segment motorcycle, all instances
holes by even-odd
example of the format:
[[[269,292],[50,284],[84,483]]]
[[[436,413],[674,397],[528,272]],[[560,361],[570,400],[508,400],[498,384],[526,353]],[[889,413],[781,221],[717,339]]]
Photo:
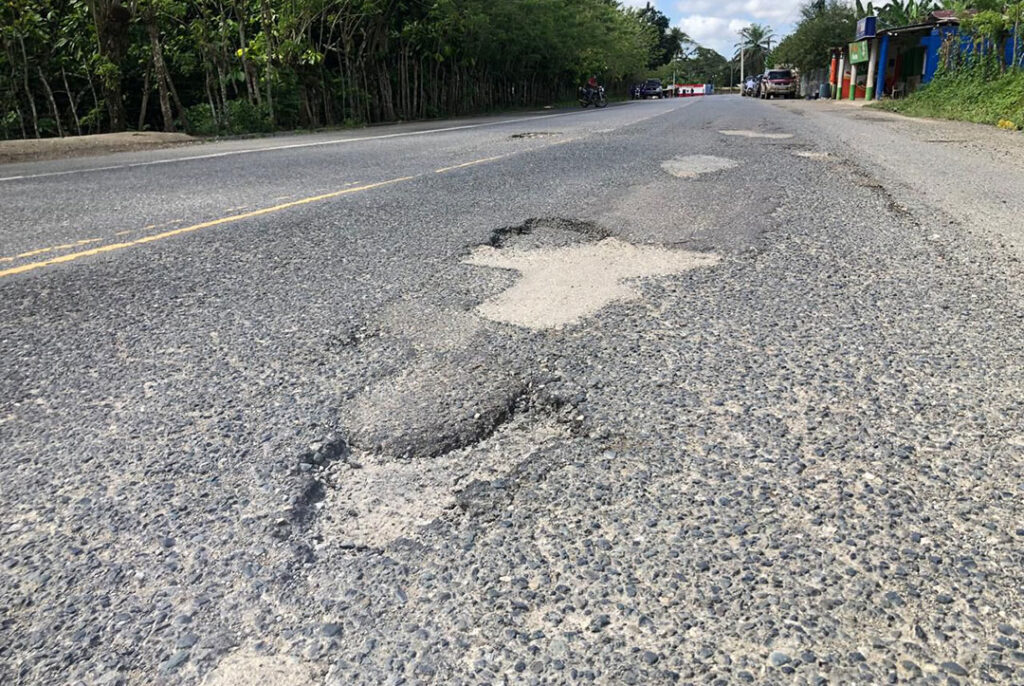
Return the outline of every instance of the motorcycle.
[[[585,108],[592,104],[597,108],[604,108],[607,104],[605,90],[603,86],[598,86],[597,88],[581,87],[579,95],[579,101],[582,107]]]

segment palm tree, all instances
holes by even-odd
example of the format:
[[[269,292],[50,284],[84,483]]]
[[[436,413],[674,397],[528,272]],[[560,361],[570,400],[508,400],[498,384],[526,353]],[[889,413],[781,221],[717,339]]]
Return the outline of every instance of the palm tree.
[[[674,55],[684,56],[693,46],[694,42],[688,34],[678,27],[672,27],[668,34],[673,46],[677,46],[674,52]]]
[[[689,55],[697,46],[695,42],[690,38],[688,34],[678,27],[672,27],[667,36],[674,48],[672,53],[671,62],[673,69],[672,82],[676,85],[676,65],[679,59],[686,59]]]
[[[742,52],[745,62],[750,65],[750,73],[755,73],[764,69],[771,50],[771,44],[775,37],[771,28],[760,24],[752,24],[739,31],[741,41],[734,46],[737,48],[736,57],[739,58]]]

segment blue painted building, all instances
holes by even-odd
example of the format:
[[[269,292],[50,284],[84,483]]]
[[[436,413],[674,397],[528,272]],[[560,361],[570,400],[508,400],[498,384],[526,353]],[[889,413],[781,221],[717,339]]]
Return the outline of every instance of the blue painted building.
[[[853,70],[856,81],[850,93],[865,91],[868,98],[903,97],[932,80],[946,57],[953,50],[962,54],[969,54],[976,49],[972,38],[960,33],[959,19],[953,11],[944,10],[931,13],[925,21],[917,24],[874,31],[872,26],[866,30],[859,25],[857,39],[867,41],[871,59],[867,69],[858,74]],[[1018,60],[1024,60],[1024,51],[1018,38],[1011,35],[1006,44],[1004,60],[1007,65],[1013,64],[1013,41],[1018,39]]]

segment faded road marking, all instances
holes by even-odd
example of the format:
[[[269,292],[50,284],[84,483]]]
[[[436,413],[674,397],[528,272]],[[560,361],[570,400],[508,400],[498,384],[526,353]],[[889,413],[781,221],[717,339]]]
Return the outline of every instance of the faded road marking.
[[[581,116],[583,112],[570,112],[544,115],[528,115],[524,117],[472,124],[445,127],[420,131],[400,132],[387,134],[282,145],[221,152],[142,162],[81,169],[18,175],[7,177],[0,177],[0,182],[14,181],[74,174],[127,169],[139,167],[209,159],[282,150],[288,150],[371,141],[419,136],[480,128],[486,128],[518,123],[524,123],[544,119],[572,116]]]
[[[284,150],[288,150],[400,138],[411,137],[481,128],[487,128],[511,124],[524,123],[545,119],[567,117],[586,116],[589,112],[570,112],[539,115],[528,115],[517,118],[471,124],[451,126],[419,131],[400,132],[379,135],[337,139],[235,150],[124,164],[119,164],[90,168],[23,174],[0,178],[0,182],[4,182],[87,173],[128,169],[140,167],[219,158],[232,156]],[[623,125],[628,126],[696,104],[699,99],[693,99],[672,109],[666,109],[653,115],[634,120]],[[589,114],[594,114],[598,110],[592,110]]]
[[[93,243],[100,242],[102,238],[93,238],[89,239],[85,239],[61,245],[37,249],[21,253],[14,256],[0,258],[0,262],[8,262],[51,252],[74,248]]]
[[[120,250],[162,240],[183,234],[276,212],[302,205],[330,199],[344,195],[395,184],[414,179],[414,175],[394,179],[336,191],[244,213],[221,218],[144,237],[131,241],[110,244],[41,261],[26,264],[0,271],[0,278],[18,274],[87,257]]]
[[[491,157],[484,158],[451,166],[440,168],[435,170],[435,173],[444,173],[450,171],[498,160],[510,156],[508,155],[499,155]]]

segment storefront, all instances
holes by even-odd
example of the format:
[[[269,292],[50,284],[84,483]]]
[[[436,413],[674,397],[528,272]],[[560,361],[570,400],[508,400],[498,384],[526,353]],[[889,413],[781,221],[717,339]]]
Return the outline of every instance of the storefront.
[[[880,99],[884,97],[904,97],[932,79],[938,68],[942,43],[959,35],[959,21],[952,11],[937,11],[930,14],[926,21],[917,24],[876,31],[876,17],[868,17],[859,22],[854,42],[845,49],[839,49],[833,54],[834,76],[831,80],[833,98]]]

